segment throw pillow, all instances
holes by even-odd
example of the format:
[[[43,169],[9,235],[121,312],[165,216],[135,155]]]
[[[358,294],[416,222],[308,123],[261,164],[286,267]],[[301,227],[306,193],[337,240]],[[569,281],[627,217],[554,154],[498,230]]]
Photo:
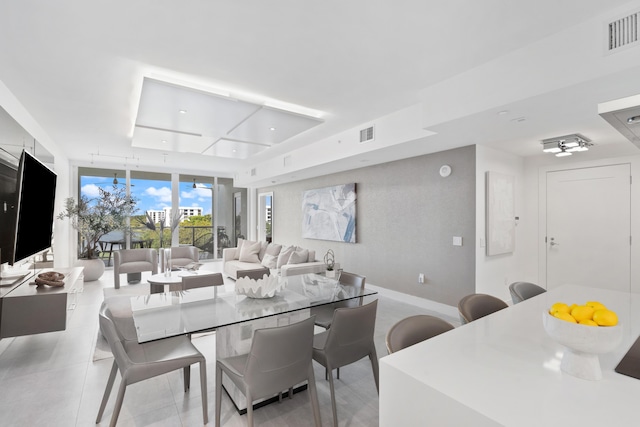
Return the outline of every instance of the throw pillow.
[[[309,252],[307,249],[297,248],[296,249],[292,254],[288,262],[288,264],[295,264],[306,263],[308,260]]]
[[[294,246],[283,246],[278,256],[277,263],[277,267],[278,269],[287,264],[290,258],[292,253],[294,252],[296,247]]]
[[[261,242],[254,242],[244,241],[240,254],[239,261],[243,262],[260,263],[258,256],[261,246]]]
[[[244,244],[244,239],[240,238],[238,238],[237,242],[236,251],[234,257],[235,260],[239,260],[240,254],[242,248],[243,242]]]
[[[282,248],[282,245],[279,244],[269,243],[268,248],[267,246],[266,254],[272,255],[276,257],[279,255]]]
[[[277,267],[277,256],[271,255],[267,253],[266,253],[263,258],[261,264],[265,267],[269,268],[270,269],[276,269]]]
[[[265,254],[268,246],[268,242],[266,241],[262,242],[261,243],[261,247],[258,256],[260,260],[263,260]]]

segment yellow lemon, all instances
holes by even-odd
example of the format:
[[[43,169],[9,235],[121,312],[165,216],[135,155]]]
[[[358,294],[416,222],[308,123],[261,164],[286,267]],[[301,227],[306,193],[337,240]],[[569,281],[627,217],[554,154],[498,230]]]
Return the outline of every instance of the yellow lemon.
[[[582,320],[591,320],[593,316],[594,312],[594,308],[584,305],[586,306],[578,306],[572,309],[570,313],[575,319],[575,320],[579,322]]]
[[[572,316],[568,313],[563,311],[556,311],[553,315],[558,318],[562,320],[567,321],[573,323],[577,323],[574,317]]]
[[[593,311],[600,309],[606,309],[606,306],[603,304],[597,301],[589,301],[585,303],[585,305],[593,308],[595,310]]]
[[[597,323],[592,320],[588,319],[587,319],[577,322],[582,325],[593,326],[599,326]]]
[[[549,311],[549,313],[553,315],[557,312],[562,312],[567,313],[571,312],[569,306],[565,303],[559,302],[555,302],[551,307]]]
[[[618,322],[618,318],[616,313],[610,310],[606,309],[601,309],[595,311],[593,315],[593,320],[600,326],[615,326]]]

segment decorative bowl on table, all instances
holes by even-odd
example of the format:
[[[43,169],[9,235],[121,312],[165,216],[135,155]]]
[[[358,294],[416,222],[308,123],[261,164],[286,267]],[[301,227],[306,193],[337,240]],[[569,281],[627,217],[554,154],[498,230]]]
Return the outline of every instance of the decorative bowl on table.
[[[265,274],[262,279],[257,280],[244,277],[236,280],[235,287],[236,293],[242,295],[252,298],[270,298],[275,296],[276,292],[281,291],[285,286],[286,282],[276,275],[267,275]]]
[[[622,325],[610,326],[590,326],[569,322],[558,318],[545,311],[543,315],[543,321],[544,329],[550,337],[560,344],[565,347],[561,364],[561,370],[569,375],[588,380],[599,380],[603,378],[598,355],[610,352],[617,348],[621,344],[623,334]]]

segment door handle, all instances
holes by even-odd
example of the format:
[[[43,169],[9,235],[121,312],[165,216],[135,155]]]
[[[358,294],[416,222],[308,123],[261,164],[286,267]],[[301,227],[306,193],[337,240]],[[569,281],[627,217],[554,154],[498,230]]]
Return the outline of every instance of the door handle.
[[[560,244],[555,242],[553,237],[550,238],[550,243],[549,243],[551,247],[556,246]]]

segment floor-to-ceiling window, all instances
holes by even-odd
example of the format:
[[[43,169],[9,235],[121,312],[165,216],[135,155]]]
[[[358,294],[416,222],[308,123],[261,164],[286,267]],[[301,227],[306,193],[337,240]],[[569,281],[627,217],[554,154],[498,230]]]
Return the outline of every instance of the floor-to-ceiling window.
[[[201,259],[214,259],[216,254],[213,227],[214,189],[215,177],[204,177],[181,174],[179,180],[179,205],[182,215],[182,219],[180,225],[179,244],[184,245],[192,245],[198,247]]]

